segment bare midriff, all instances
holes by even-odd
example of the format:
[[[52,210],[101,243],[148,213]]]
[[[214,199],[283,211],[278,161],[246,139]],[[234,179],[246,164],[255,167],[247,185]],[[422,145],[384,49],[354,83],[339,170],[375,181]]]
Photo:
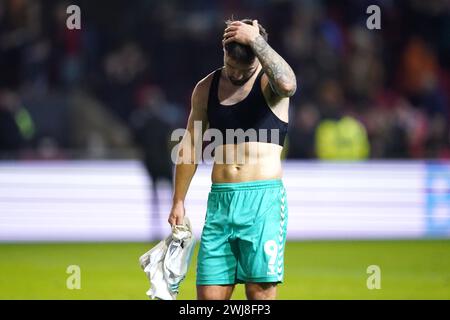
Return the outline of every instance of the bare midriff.
[[[281,179],[282,175],[281,157],[282,147],[276,144],[257,142],[247,142],[235,145],[229,144],[218,146],[215,150],[214,164],[212,172],[212,183],[219,183],[242,182],[249,181],[260,180]]]

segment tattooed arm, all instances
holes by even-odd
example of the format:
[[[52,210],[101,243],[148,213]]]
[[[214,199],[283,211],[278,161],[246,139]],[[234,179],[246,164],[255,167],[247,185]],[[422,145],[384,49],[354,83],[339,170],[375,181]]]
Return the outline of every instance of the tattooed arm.
[[[290,97],[296,92],[296,78],[292,69],[284,59],[273,49],[269,45],[259,33],[259,29],[257,20],[254,20],[252,25],[247,24],[237,21],[230,24],[226,29],[224,35],[224,44],[234,41],[250,46],[260,62],[265,73],[268,77],[271,88],[279,97]]]
[[[264,71],[268,78],[273,91],[281,97],[290,97],[296,92],[296,78],[292,69],[284,59],[273,49],[269,45],[260,34],[250,43],[250,45],[261,64]]]

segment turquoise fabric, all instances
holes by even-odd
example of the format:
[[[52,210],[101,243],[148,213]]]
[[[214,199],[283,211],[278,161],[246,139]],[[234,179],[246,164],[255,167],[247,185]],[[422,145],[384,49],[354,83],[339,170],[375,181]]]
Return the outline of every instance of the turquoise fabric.
[[[251,282],[282,282],[284,274],[284,250],[286,239],[288,212],[285,187],[280,179],[232,183],[213,183],[208,197],[206,217],[201,239],[197,263],[197,285],[218,285]]]

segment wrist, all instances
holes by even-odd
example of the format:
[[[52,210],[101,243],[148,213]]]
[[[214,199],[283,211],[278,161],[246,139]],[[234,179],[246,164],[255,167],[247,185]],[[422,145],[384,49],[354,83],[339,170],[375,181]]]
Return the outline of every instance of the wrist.
[[[184,204],[184,199],[178,198],[173,198],[172,204],[174,207],[177,206],[183,206]]]
[[[264,38],[259,34],[251,40],[249,44],[251,48],[255,49],[253,48],[255,47],[257,43],[265,42]]]

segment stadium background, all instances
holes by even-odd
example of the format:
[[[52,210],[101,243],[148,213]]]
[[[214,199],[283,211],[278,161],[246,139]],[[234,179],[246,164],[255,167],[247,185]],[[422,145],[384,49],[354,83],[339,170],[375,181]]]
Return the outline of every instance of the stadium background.
[[[284,155],[285,179],[289,205],[288,243],[286,249],[286,283],[280,287],[280,299],[450,299],[450,145],[449,127],[450,69],[450,6],[448,1],[201,1],[62,1],[0,0],[0,299],[145,299],[148,282],[136,259],[170,231],[166,221],[171,197],[170,134],[174,128],[185,127],[191,92],[197,81],[222,64],[221,34],[227,18],[257,18],[268,30],[270,44],[292,65],[300,88],[291,101],[289,134]],[[188,194],[186,207],[198,238],[202,227],[209,184],[210,165],[201,165]],[[81,7],[81,30],[66,29],[67,7],[72,3]],[[80,265],[82,290],[68,290],[66,284],[68,265]],[[367,7],[374,4],[381,8],[381,30],[366,29]],[[178,298],[195,299],[195,259]],[[381,290],[367,289],[367,268],[373,264],[381,268]],[[235,299],[245,297],[240,286]]]

